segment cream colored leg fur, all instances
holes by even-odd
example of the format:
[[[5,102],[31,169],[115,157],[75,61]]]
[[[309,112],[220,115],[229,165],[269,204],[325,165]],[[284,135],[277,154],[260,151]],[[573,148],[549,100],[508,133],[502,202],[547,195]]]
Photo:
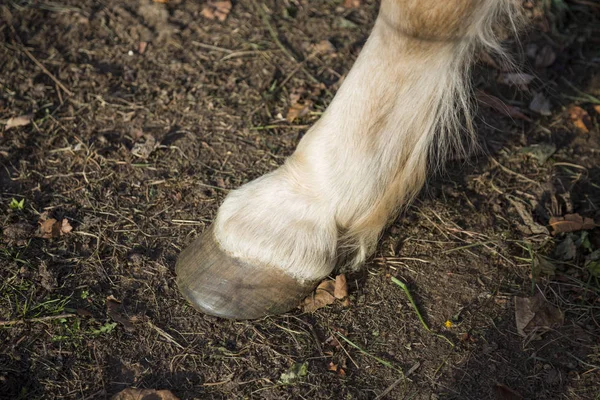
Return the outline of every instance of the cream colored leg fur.
[[[230,193],[219,210],[215,225],[215,238],[227,253],[252,264],[278,268],[301,281],[324,278],[338,265],[358,266],[373,252],[380,233],[397,212],[418,193],[425,181],[428,168],[440,161],[450,148],[459,143],[460,130],[472,134],[469,106],[469,68],[477,48],[486,47],[498,53],[502,52],[492,28],[499,21],[514,23],[515,13],[511,0],[384,0],[373,30],[359,57],[326,112],[301,140],[295,153],[278,169]]]

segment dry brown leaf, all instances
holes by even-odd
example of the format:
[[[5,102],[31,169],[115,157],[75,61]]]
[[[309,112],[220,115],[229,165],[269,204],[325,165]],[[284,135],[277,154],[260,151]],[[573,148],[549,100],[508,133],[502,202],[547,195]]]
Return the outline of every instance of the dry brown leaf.
[[[512,389],[504,385],[500,384],[496,384],[494,390],[496,396],[496,400],[522,400],[523,398],[521,395]]]
[[[548,302],[539,291],[535,296],[527,298],[521,297],[515,297],[515,315],[517,330],[521,336],[526,337],[535,330],[537,334],[535,338],[541,338],[541,334],[545,331],[552,328],[557,327],[562,325],[564,321],[564,315],[562,311]]]
[[[106,298],[106,303],[107,313],[111,319],[117,322],[122,324],[127,331],[133,331],[134,327],[130,320],[126,317],[121,314],[120,309],[121,302],[117,300],[114,296],[111,295]]]
[[[291,123],[298,118],[300,118],[308,114],[310,110],[311,102],[306,100],[305,104],[296,103],[292,104],[287,113],[286,120]]]
[[[14,127],[25,126],[29,124],[30,124],[33,119],[33,114],[26,114],[28,115],[23,115],[16,117],[9,118],[6,122],[5,129],[6,130],[7,130]]]
[[[333,294],[335,290],[335,281],[331,280],[327,280],[320,283],[317,287],[314,293],[307,297],[303,302],[301,306],[304,312],[313,312],[328,305],[335,303],[335,298]]]
[[[328,40],[327,41],[326,39],[321,41],[313,46],[312,47],[312,52],[315,54],[323,54],[332,53],[336,50],[332,43]]]
[[[113,396],[111,400],[180,400],[171,391],[167,390],[140,389],[128,388]]]
[[[551,65],[555,62],[556,58],[556,54],[550,45],[546,45],[540,50],[536,56],[535,63],[536,68],[543,68],[547,67]]]
[[[594,229],[596,225],[592,219],[587,217],[583,217],[578,214],[567,214],[563,217],[551,217],[549,221],[549,225],[553,228],[552,234],[555,235],[561,233],[574,232],[574,231]]]
[[[527,86],[536,78],[534,76],[529,74],[523,73],[504,73],[499,75],[498,82],[504,84],[512,86],[516,86],[526,90]]]
[[[331,371],[337,371],[338,366],[332,362],[330,362],[328,366],[328,370]]]
[[[225,20],[231,11],[232,7],[232,2],[228,0],[226,1],[208,1],[208,3],[204,5],[203,9],[201,11],[202,16],[208,19],[213,20],[225,21]]]
[[[65,218],[64,217],[61,223],[60,232],[60,234],[61,236],[67,234],[71,232],[73,228],[70,224],[68,220]]]
[[[343,6],[348,9],[353,8],[359,8],[361,5],[361,0],[344,0]]]
[[[600,114],[600,105],[596,105],[593,107],[596,112],[596,113]]]
[[[334,293],[334,297],[337,299],[343,299],[347,297],[348,295],[347,280],[344,274],[339,274],[341,275],[336,276],[335,282]]]
[[[47,214],[45,213],[40,215],[38,232],[36,236],[46,239],[58,238],[72,231],[72,227],[66,218],[63,218],[60,222],[53,218],[47,218]]]
[[[480,90],[476,90],[476,96],[477,100],[482,104],[499,112],[506,116],[513,118],[521,119],[527,121],[531,121],[531,119],[524,114],[520,108],[513,106],[507,105],[500,99],[496,97],[486,93]]]
[[[592,123],[591,119],[589,115],[585,110],[580,107],[576,106],[572,106],[568,108],[569,116],[576,127],[585,133],[589,133],[590,128],[591,130]]]
[[[551,105],[549,100],[543,95],[544,94],[540,92],[536,93],[529,105],[529,109],[535,112],[545,116],[549,116],[552,114],[550,108],[551,110]]]
[[[156,3],[164,4],[168,3],[168,0],[152,0]]]
[[[148,44],[148,42],[146,41],[140,41],[138,44],[138,53],[142,55],[144,54],[147,48]]]

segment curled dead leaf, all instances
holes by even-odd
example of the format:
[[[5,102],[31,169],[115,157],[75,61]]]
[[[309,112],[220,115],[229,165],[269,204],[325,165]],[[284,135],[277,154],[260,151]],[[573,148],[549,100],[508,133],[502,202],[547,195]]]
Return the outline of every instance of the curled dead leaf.
[[[545,97],[543,93],[539,92],[540,93],[536,93],[529,105],[529,109],[539,114],[546,116],[551,116],[551,105],[549,100]]]
[[[113,396],[111,400],[179,400],[170,390],[166,390],[142,389],[128,388]]]
[[[348,9],[353,8],[359,8],[361,5],[361,0],[344,0],[343,6]]]
[[[583,108],[576,106],[570,106],[568,109],[569,116],[574,125],[580,130],[588,134],[592,126],[592,122],[590,117],[588,113]]]
[[[480,90],[476,90],[476,97],[479,103],[495,110],[506,116],[513,118],[520,119],[527,121],[531,121],[531,119],[524,114],[520,108],[514,106],[508,105],[500,99],[496,97],[486,93]]]
[[[523,398],[519,393],[508,387],[502,384],[496,384],[494,388],[494,391],[496,396],[496,400],[522,400]]]
[[[314,293],[309,296],[305,299],[301,305],[302,310],[305,312],[313,312],[328,305],[335,303],[335,297],[333,293],[335,292],[335,282],[332,280],[327,280],[320,283],[317,287]]]
[[[511,86],[516,86],[522,89],[526,89],[527,87],[535,78],[534,76],[529,74],[523,73],[504,73],[499,75],[498,82],[504,84]]]
[[[551,65],[555,62],[556,58],[556,54],[550,45],[546,45],[540,50],[536,56],[535,61],[535,66],[538,68],[543,68],[547,67]]]
[[[111,295],[106,298],[106,305],[107,313],[111,319],[123,325],[124,328],[128,331],[133,331],[134,327],[130,319],[122,315],[120,311],[121,302],[117,300],[114,296]]]
[[[592,219],[587,217],[583,217],[578,214],[567,214],[562,217],[551,217],[549,221],[549,225],[553,228],[552,234],[555,235],[560,233],[564,233],[577,231],[582,230],[589,230],[594,228],[597,226]]]
[[[541,338],[541,334],[545,331],[562,325],[564,321],[564,313],[559,309],[555,307],[546,300],[539,291],[534,297],[515,297],[515,315],[517,330],[520,335],[526,337],[534,331],[539,334],[535,338]]]
[[[58,238],[66,234],[70,233],[73,229],[68,220],[64,217],[60,222],[53,218],[47,218],[47,214],[45,213],[40,215],[38,231],[36,236],[46,239]]]
[[[5,126],[5,130],[7,130],[14,127],[25,126],[29,124],[30,124],[33,119],[33,114],[25,114],[27,115],[23,115],[16,117],[9,118],[6,122]]]
[[[225,21],[227,17],[231,11],[232,7],[232,2],[228,0],[226,1],[209,1],[204,6],[201,11],[202,16],[208,19],[212,20]]]
[[[326,54],[335,52],[336,49],[330,41],[325,39],[312,46],[312,50],[313,54]]]
[[[286,120],[291,123],[298,118],[300,118],[308,114],[310,110],[311,102],[307,100],[304,104],[296,103],[292,104],[287,113]]]
[[[334,290],[334,297],[337,299],[343,299],[347,297],[348,295],[347,280],[344,274],[341,274],[336,276]]]

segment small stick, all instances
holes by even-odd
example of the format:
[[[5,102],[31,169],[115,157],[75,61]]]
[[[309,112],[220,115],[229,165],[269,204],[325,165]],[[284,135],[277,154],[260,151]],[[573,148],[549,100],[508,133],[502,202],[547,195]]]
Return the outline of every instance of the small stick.
[[[16,320],[6,321],[0,321],[0,326],[9,326],[28,323],[31,322],[41,322],[59,319],[67,318],[71,318],[77,316],[76,314],[69,313],[71,314],[62,314],[51,316],[40,317],[36,318]]]
[[[55,82],[57,86],[59,86],[64,92],[70,96],[73,96],[73,93],[68,89],[42,64],[24,47],[20,48],[39,68],[51,79]]]

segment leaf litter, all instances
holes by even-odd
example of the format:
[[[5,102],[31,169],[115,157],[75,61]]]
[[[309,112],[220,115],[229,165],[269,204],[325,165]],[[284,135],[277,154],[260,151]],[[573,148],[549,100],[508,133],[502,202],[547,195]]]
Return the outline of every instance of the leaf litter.
[[[552,234],[555,235],[561,233],[573,232],[583,230],[587,230],[595,228],[597,226],[594,222],[594,220],[588,217],[583,217],[578,214],[567,214],[562,217],[551,217],[549,221],[549,225],[553,228]]]
[[[206,18],[210,20],[217,20],[221,22],[225,21],[227,17],[231,11],[232,7],[232,1],[208,1],[204,6],[201,11],[201,15]]]
[[[27,115],[23,115],[16,117],[12,117],[7,120],[5,124],[5,130],[11,129],[11,128],[29,125],[32,122],[33,118],[33,114],[25,114]]]
[[[345,307],[349,305],[348,297],[347,281],[345,275],[343,274],[337,276],[335,280],[325,280],[318,285],[313,294],[304,299],[300,307],[305,312],[314,312],[319,309],[334,303],[336,299],[341,300],[346,300],[342,303]]]
[[[521,336],[526,337],[533,334],[532,340],[541,339],[541,335],[548,330],[561,326],[564,322],[564,314],[561,310],[554,306],[546,300],[542,293],[538,292],[535,296],[529,297],[515,297],[515,316],[517,331]]]
[[[39,225],[38,230],[36,236],[46,239],[51,239],[58,238],[71,232],[73,228],[70,224],[66,217],[59,221],[53,218],[48,218],[48,214],[49,213],[45,212],[40,215],[38,223]]]

